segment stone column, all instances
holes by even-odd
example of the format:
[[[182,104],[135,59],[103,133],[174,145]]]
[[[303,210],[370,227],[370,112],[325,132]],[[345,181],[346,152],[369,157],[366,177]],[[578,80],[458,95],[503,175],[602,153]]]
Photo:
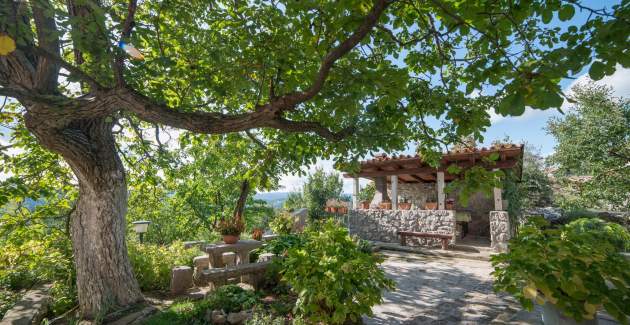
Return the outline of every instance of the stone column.
[[[502,189],[500,188],[495,187],[493,190],[494,198],[494,203],[495,211],[503,211],[504,209],[502,201]],[[497,171],[497,169],[494,169],[494,171]]]
[[[359,197],[358,199],[359,191],[359,180],[356,176],[354,179],[353,177],[353,185],[352,204],[352,208],[354,209],[358,209],[359,207]]]
[[[495,251],[500,252],[506,252],[508,248],[508,242],[511,238],[510,229],[510,223],[509,216],[507,211],[490,211],[489,216],[490,227],[491,241],[491,246]]]
[[[397,210],[398,196],[398,176],[396,175],[392,175],[391,178],[391,188],[392,204],[392,208],[393,210]]]
[[[437,187],[438,209],[441,210],[445,210],[445,195],[444,191],[445,185],[445,176],[443,171],[438,171],[437,174]]]
[[[375,177],[374,181],[375,183],[375,195],[371,203],[371,205],[377,205],[384,201],[389,201],[389,198],[387,192],[387,185],[386,178],[385,176],[381,176],[379,177]]]

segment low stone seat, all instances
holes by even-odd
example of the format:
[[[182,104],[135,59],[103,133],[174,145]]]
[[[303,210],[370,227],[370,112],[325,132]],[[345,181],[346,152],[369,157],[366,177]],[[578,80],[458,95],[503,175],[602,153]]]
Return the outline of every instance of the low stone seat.
[[[229,266],[222,268],[212,268],[202,271],[201,278],[204,283],[212,284],[215,289],[223,285],[227,284],[229,279],[238,278],[248,279],[247,282],[257,289],[261,286],[260,285],[268,266],[270,265],[271,261],[245,264],[240,264]]]
[[[409,237],[432,238],[441,240],[442,250],[446,250],[448,246],[448,242],[453,238],[453,234],[447,234],[427,233],[423,232],[403,231],[397,231],[397,233],[400,237],[401,246],[406,246],[406,238]]]

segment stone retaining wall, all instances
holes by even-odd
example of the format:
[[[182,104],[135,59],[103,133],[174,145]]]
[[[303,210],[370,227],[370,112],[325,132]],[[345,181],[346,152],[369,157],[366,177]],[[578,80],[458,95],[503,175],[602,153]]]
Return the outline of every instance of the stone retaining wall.
[[[454,234],[456,229],[455,218],[455,211],[449,210],[384,210],[370,209],[368,210],[350,210],[348,217],[348,224],[351,234],[355,234],[362,238],[367,240],[387,242],[400,242],[399,236],[395,233],[398,231],[410,231],[443,234]],[[417,245],[440,246],[440,241],[436,239],[432,239],[414,238],[410,237],[407,242],[410,245]]]

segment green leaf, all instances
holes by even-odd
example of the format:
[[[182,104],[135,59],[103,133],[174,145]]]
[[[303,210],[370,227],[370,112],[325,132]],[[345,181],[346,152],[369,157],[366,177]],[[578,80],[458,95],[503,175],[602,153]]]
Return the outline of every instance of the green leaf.
[[[558,12],[558,16],[561,21],[565,21],[569,20],[574,16],[575,12],[575,8],[571,4],[567,4],[562,6]]]
[[[602,79],[605,75],[605,70],[606,66],[603,62],[599,61],[594,61],[596,62],[593,62],[589,70],[589,74],[590,78],[596,81]]]

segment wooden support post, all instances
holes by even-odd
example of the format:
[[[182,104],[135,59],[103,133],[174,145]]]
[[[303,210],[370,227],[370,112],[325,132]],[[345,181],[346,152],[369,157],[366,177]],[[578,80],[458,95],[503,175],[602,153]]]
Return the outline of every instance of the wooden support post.
[[[445,185],[445,177],[444,172],[438,170],[437,175],[437,188],[438,194],[437,192],[438,202],[438,209],[441,210],[445,210],[445,195],[444,191]]]
[[[392,175],[391,178],[391,187],[392,205],[392,209],[397,211],[398,207],[397,205],[398,201],[398,176],[396,175]]]
[[[357,209],[359,208],[359,198],[358,196],[360,191],[359,186],[359,180],[356,176],[354,179],[353,177],[353,185],[352,204],[352,208],[356,210]]]

